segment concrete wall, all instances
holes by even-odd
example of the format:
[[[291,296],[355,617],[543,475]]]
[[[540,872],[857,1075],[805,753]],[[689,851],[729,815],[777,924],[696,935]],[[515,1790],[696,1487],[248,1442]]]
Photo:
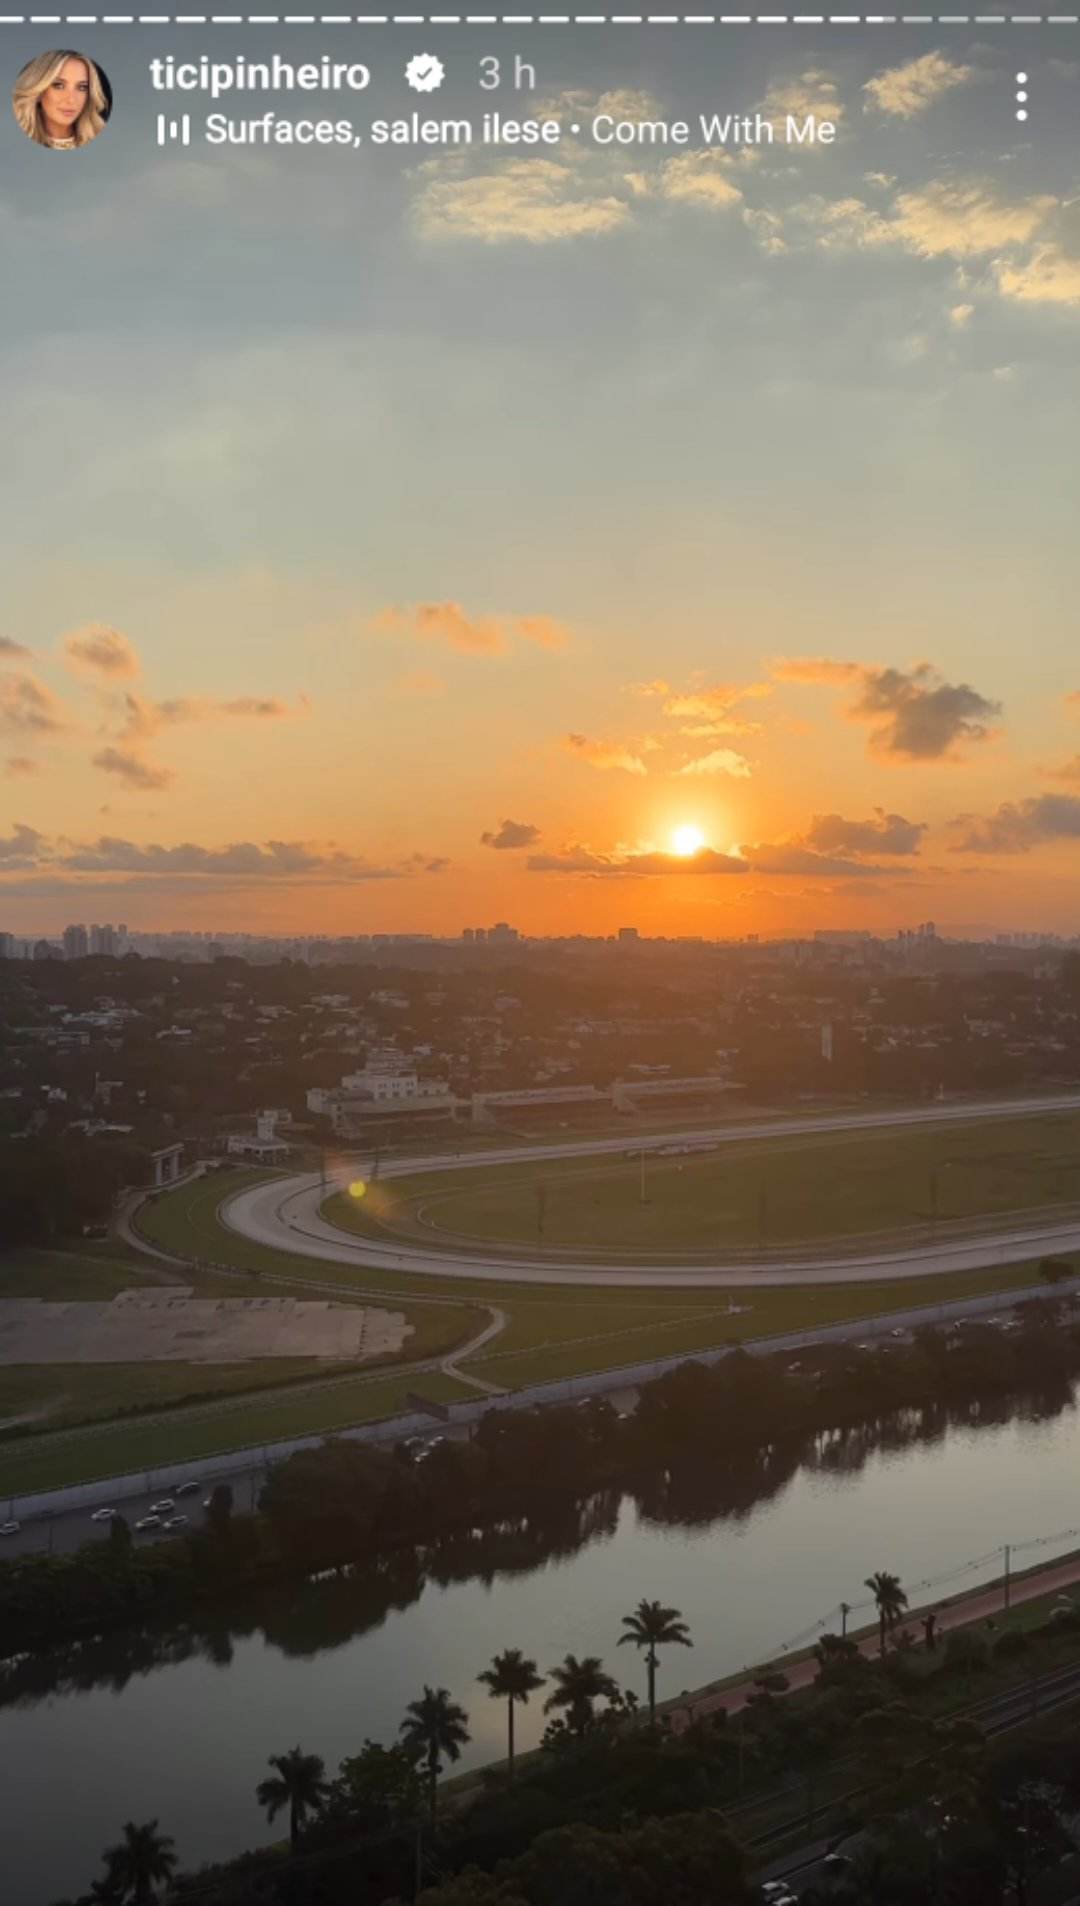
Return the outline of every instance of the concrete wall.
[[[327,1437],[319,1433],[271,1444],[243,1446],[220,1455],[6,1500],[3,1513],[21,1521],[118,1502],[196,1478],[211,1485],[218,1476],[263,1470],[301,1450],[319,1446]],[[752,1354],[786,1354],[814,1346],[850,1340],[871,1341],[899,1328],[912,1329],[972,1316],[993,1314],[1041,1297],[1080,1295],[1080,1276],[1053,1286],[1039,1285],[841,1322],[835,1325],[746,1341],[739,1347]],[[549,1406],[643,1385],[690,1361],[713,1366],[731,1353],[732,1346],[718,1346],[536,1384],[500,1394],[486,1394],[448,1405],[448,1424],[469,1425],[489,1411]],[[438,1430],[440,1422],[432,1416],[415,1413],[355,1426],[335,1433],[346,1438],[378,1444]]]

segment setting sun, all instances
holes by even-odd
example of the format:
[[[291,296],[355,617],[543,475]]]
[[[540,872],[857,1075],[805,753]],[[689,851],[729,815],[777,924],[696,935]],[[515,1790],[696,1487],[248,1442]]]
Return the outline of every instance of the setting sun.
[[[672,850],[678,857],[692,857],[706,845],[705,837],[701,829],[693,825],[682,825],[673,830],[672,839]]]

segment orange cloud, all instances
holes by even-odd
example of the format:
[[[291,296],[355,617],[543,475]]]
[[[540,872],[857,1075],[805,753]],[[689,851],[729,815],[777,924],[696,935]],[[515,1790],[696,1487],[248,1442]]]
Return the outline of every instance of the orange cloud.
[[[137,654],[129,639],[118,631],[105,625],[92,623],[74,632],[66,638],[64,646],[68,662],[77,672],[86,671],[112,679],[129,678],[139,675],[139,662]]]
[[[871,724],[870,747],[874,753],[898,760],[955,760],[955,746],[985,741],[993,735],[988,719],[1001,713],[1001,706],[967,683],[947,683],[930,663],[921,662],[906,670],[817,657],[778,661],[772,670],[777,679],[805,683],[858,682],[860,691],[844,711],[849,719]]]
[[[0,838],[0,865],[6,872],[13,868],[80,876],[120,875],[141,883],[174,877],[178,890],[201,877],[235,884],[258,880],[303,881],[332,884],[401,878],[416,874],[443,872],[449,863],[444,858],[416,852],[388,864],[373,863],[334,844],[295,840],[240,841],[212,847],[187,841],[170,845],[138,842],[107,835],[83,841],[60,837],[51,839],[25,824],[17,824],[10,836]]]
[[[522,639],[549,650],[561,650],[567,647],[570,639],[569,632],[563,624],[548,616],[539,615],[518,618],[512,625],[515,633]]]
[[[540,839],[540,830],[535,824],[519,822],[509,819],[503,819],[496,831],[486,830],[480,837],[481,844],[488,846],[496,850],[514,850],[533,845]]]
[[[278,698],[245,696],[223,701],[204,697],[182,697],[153,701],[128,690],[124,697],[127,719],[122,732],[122,739],[148,738],[168,727],[223,719],[250,718],[261,720],[285,719],[295,711]]]
[[[862,672],[861,664],[822,657],[804,657],[800,658],[779,658],[773,663],[771,672],[777,681],[810,684],[837,683],[852,680]]]
[[[741,685],[716,684],[668,694],[663,707],[664,716],[679,720],[702,718],[710,725],[695,731],[702,733],[746,733],[759,731],[760,724],[747,722],[729,712],[742,701],[762,699],[773,692],[771,683],[760,682]]]
[[[570,632],[555,619],[542,614],[507,618],[491,616],[470,616],[459,602],[449,601],[418,603],[407,610],[390,606],[374,618],[374,626],[388,632],[409,634],[419,639],[442,641],[459,653],[476,656],[504,654],[509,649],[511,636],[549,650],[566,648]]]
[[[0,679],[0,733],[42,735],[61,732],[66,725],[61,705],[51,691],[35,677],[28,674],[18,674]]]
[[[598,770],[618,769],[637,776],[644,776],[648,771],[642,755],[655,750],[659,745],[653,737],[646,737],[634,743],[628,744],[591,738],[582,734],[572,733],[566,736],[564,745],[567,750]]]
[[[705,876],[746,873],[749,864],[739,856],[723,854],[709,848],[703,848],[693,855],[683,856],[651,850],[621,850],[610,853],[597,852],[586,846],[570,844],[558,852],[530,855],[526,864],[528,872],[541,874],[560,873],[596,878],[624,878]]]
[[[132,750],[108,746],[93,757],[93,765],[102,771],[114,775],[131,788],[141,791],[160,790],[171,784],[175,777],[172,771],[145,761]]]
[[[677,771],[680,776],[722,774],[737,778],[748,778],[752,772],[751,765],[744,756],[729,748],[718,748],[687,763]]]
[[[1058,841],[1080,841],[1080,797],[1067,794],[1047,794],[1002,804],[989,816],[959,815],[952,824],[962,830],[952,852],[991,854],[1026,853],[1043,844]]]

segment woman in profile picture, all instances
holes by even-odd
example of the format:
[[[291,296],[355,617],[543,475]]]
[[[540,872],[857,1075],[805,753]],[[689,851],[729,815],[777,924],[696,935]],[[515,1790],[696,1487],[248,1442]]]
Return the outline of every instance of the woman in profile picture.
[[[91,142],[105,128],[112,103],[107,81],[92,59],[71,50],[54,50],[41,53],[21,70],[13,91],[14,114],[22,130],[33,142],[60,151],[74,150]]]

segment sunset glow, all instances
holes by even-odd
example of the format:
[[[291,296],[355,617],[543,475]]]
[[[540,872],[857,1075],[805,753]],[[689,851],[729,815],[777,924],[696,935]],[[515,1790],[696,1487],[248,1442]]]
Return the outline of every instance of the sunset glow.
[[[92,156],[53,167],[27,139],[12,147],[5,269],[19,287],[0,373],[19,468],[5,517],[5,608],[0,644],[0,916],[20,940],[111,920],[138,932],[458,936],[503,921],[525,935],[776,936],[909,930],[927,919],[962,937],[1080,926],[1080,682],[1073,622],[1079,580],[1063,415],[1079,393],[1080,239],[1074,214],[1076,97],[1060,74],[1032,132],[986,111],[986,85],[1012,86],[1011,55],[913,50],[902,32],[827,34],[790,24],[777,42],[731,33],[714,68],[688,35],[654,68],[576,32],[537,95],[563,131],[557,160],[479,142],[465,150],[362,150],[358,196],[331,147],[298,161],[285,145],[221,168],[210,207],[190,158],[164,149],[144,177],[120,135],[95,140]],[[711,85],[740,128],[814,113],[840,136],[771,158],[705,136],[696,116]],[[589,129],[613,101],[637,124],[688,123],[686,150],[641,147],[633,162]],[[121,34],[109,44],[118,99],[146,87],[146,61]],[[478,91],[468,62],[446,74],[446,111],[473,113]],[[61,265],[70,236],[82,294],[77,325]],[[59,390],[80,392],[77,428],[53,416]],[[192,313],[167,287],[202,287]],[[78,198],[92,175],[93,233]]]
[[[692,824],[683,824],[674,830],[672,836],[672,849],[677,856],[689,858],[698,853],[706,844],[705,836],[700,828]]]

